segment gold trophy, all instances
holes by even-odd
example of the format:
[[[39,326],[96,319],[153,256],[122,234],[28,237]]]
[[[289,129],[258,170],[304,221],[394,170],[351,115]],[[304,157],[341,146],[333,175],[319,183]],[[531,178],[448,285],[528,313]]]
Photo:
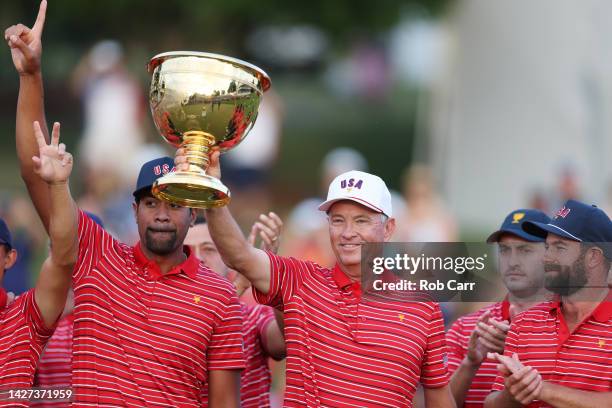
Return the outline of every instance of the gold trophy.
[[[270,79],[264,71],[253,65],[237,59],[210,53],[178,51],[159,54],[151,59],[148,65],[148,71],[152,76],[149,99],[152,114],[156,127],[164,139],[173,146],[185,148],[189,170],[169,173],[158,179],[152,187],[153,195],[168,202],[192,208],[212,208],[227,205],[230,200],[230,191],[219,179],[207,175],[205,171],[208,166],[210,149],[216,145],[223,153],[241,142],[254,125],[262,95],[271,85]]]

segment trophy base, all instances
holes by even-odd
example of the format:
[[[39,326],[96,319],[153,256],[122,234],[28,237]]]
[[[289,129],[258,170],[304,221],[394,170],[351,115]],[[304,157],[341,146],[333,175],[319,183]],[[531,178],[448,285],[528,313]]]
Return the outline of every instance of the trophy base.
[[[162,200],[185,207],[206,209],[226,206],[230,201],[230,193],[228,188],[218,179],[207,175],[203,173],[189,172],[184,171],[182,172],[172,172],[156,180],[152,187],[152,194],[156,197]]]

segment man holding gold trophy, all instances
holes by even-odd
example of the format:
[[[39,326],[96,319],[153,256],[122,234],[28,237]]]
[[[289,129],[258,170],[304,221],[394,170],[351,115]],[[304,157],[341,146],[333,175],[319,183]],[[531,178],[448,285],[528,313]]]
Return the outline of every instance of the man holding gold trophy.
[[[239,377],[244,364],[239,303],[233,285],[201,264],[182,242],[195,219],[195,208],[205,208],[211,234],[226,264],[251,280],[257,300],[285,310],[288,365],[285,406],[410,406],[419,381],[424,387],[427,406],[453,406],[444,362],[444,335],[441,311],[435,302],[402,307],[399,320],[376,319],[376,310],[360,313],[360,244],[389,240],[395,227],[388,188],[380,178],[364,172],[356,175],[367,181],[360,200],[341,189],[339,178],[330,185],[329,198],[320,208],[330,216],[330,238],[338,263],[332,271],[307,262],[270,255],[249,245],[225,206],[231,194],[220,180],[219,154],[237,145],[254,125],[261,96],[270,86],[270,78],[256,66],[231,58],[199,52],[170,52],[155,56],[147,66],[152,76],[150,100],[154,122],[164,139],[177,148],[176,171],[170,158],[160,158],[142,165],[132,203],[141,241],[132,247],[117,241],[79,210],[79,253],[72,280],[75,293],[75,319],[73,349],[73,384],[76,406],[108,406],[239,407]],[[35,175],[30,162],[37,148],[31,124],[37,120],[48,138],[44,113],[42,76],[40,68],[41,35],[20,24],[9,28],[5,34],[20,78],[16,138],[17,151],[23,179],[45,229],[49,226],[48,190]],[[385,339],[391,335],[401,340],[398,344],[416,343],[421,352],[410,354],[405,347],[393,348]],[[367,325],[377,335],[365,340],[360,325]],[[44,22],[47,1],[42,0],[39,14]],[[203,386],[208,390],[208,401],[200,398]],[[316,309],[321,300],[326,302],[326,310]],[[383,311],[397,317],[397,310]]]
[[[230,200],[230,191],[219,179],[206,174],[205,170],[209,162],[209,153],[213,147],[223,152],[236,146],[249,132],[255,121],[262,94],[270,88],[270,80],[266,73],[251,64],[236,59],[215,54],[196,52],[170,52],[156,55],[147,66],[152,76],[149,99],[153,118],[158,130],[167,142],[184,150],[188,165],[184,170],[171,173],[155,182],[152,191],[155,196],[172,203],[193,208],[211,208],[227,205]]]
[[[233,285],[203,265],[183,242],[188,230],[195,220],[195,211],[184,206],[207,208],[227,204],[230,191],[218,180],[204,173],[210,148],[227,150],[241,141],[254,123],[261,94],[271,86],[267,75],[252,65],[230,58],[211,54],[178,52],[158,55],[148,64],[152,74],[151,105],[155,122],[165,139],[187,151],[189,166],[174,174],[172,158],[161,158],[145,163],[141,168],[134,194],[133,208],[141,241],[132,247],[119,242],[79,210],[79,253],[72,280],[75,296],[72,382],[75,406],[112,406],[239,407],[240,372],[244,367],[240,306]],[[20,80],[17,111],[16,144],[22,175],[33,203],[46,229],[50,222],[48,188],[34,173],[31,159],[38,150],[31,123],[38,120],[47,139],[41,67],[41,29],[34,31],[21,24],[10,27],[5,33]],[[42,0],[38,20],[44,22],[47,3]],[[205,402],[200,398],[203,386],[209,392]]]

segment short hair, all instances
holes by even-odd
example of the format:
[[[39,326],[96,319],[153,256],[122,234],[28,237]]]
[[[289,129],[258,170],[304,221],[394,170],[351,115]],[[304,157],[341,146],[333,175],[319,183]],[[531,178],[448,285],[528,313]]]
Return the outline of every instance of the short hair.
[[[150,189],[142,189],[134,193],[135,204],[136,202],[137,206],[143,198],[148,197],[154,197]]]

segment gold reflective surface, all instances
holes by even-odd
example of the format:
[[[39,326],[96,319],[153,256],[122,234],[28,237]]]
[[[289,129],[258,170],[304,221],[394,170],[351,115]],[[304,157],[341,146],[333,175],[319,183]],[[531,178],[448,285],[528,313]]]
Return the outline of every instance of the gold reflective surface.
[[[223,152],[235,147],[243,140],[254,124],[263,92],[270,87],[270,80],[266,73],[253,65],[240,60],[215,54],[179,51],[160,54],[154,57],[147,66],[152,76],[149,98],[152,115],[156,126],[163,138],[173,146],[186,148],[190,170],[186,172],[176,172],[160,178],[153,187],[153,193],[160,198],[182,205],[200,208],[207,208],[225,205],[229,200],[229,191],[220,181],[205,175],[210,147],[216,146]]]

